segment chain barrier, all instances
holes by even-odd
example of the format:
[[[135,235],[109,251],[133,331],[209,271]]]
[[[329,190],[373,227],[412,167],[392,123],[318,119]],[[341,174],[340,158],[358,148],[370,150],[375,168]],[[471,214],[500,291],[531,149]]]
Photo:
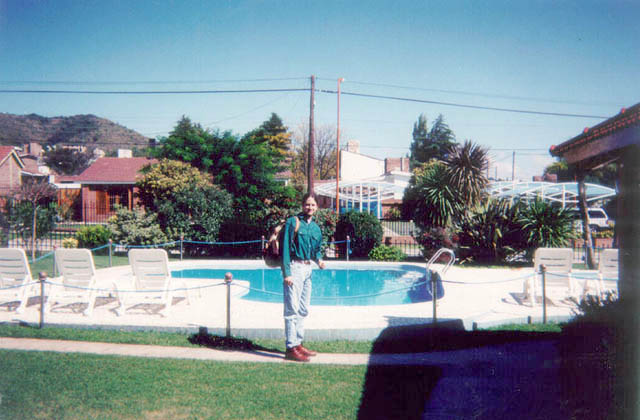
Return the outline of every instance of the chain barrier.
[[[32,281],[34,282],[24,283],[25,284],[12,285],[4,287],[0,287],[0,291],[15,289],[19,288],[32,286],[40,283],[37,281]]]
[[[421,286],[426,285],[431,281],[423,280],[414,284],[380,293],[338,297],[315,297],[316,299],[327,300],[360,299],[387,295],[414,289]],[[164,290],[125,290],[118,289],[117,293],[154,293],[197,290],[206,289],[224,285],[224,282],[188,287],[183,287]],[[505,280],[484,282],[467,282],[440,280],[443,283],[471,285],[479,285],[505,283],[522,280],[535,276],[538,273],[532,273],[527,275]],[[103,292],[110,292],[115,291],[111,288],[92,288],[74,285],[66,284],[49,280],[44,282],[54,286],[90,291]],[[258,293],[276,296],[283,296],[282,293],[263,290],[240,284],[234,283],[234,286]],[[40,282],[34,282],[23,285],[11,286],[0,289],[3,290],[38,284]],[[179,280],[179,277],[174,278]]]

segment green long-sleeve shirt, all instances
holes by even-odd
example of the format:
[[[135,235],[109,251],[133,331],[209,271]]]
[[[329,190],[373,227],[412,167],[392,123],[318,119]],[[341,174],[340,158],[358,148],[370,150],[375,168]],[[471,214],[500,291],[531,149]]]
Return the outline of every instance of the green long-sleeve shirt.
[[[295,233],[296,222],[295,217],[291,217],[286,221],[284,229],[282,249],[282,272],[284,277],[291,277],[291,262],[296,259],[303,260],[311,260],[317,263],[322,259],[322,234],[320,228],[312,218],[309,222],[305,221],[303,213],[297,216],[299,221],[299,230]]]

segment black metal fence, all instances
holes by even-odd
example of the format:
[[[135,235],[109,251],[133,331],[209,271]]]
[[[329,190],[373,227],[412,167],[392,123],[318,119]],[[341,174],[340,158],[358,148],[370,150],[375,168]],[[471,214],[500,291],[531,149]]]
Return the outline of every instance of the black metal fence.
[[[189,242],[187,237],[180,250],[179,241],[167,248],[176,253],[180,251],[187,256],[194,257],[237,258],[261,258],[264,238],[241,242],[228,242],[205,243]],[[393,220],[382,220],[383,234],[383,244],[397,246],[409,259],[424,260],[422,248],[414,238],[416,227],[413,221]],[[95,222],[62,221],[57,224],[55,229],[36,241],[36,253],[43,253],[51,251],[57,247],[63,247],[63,241],[68,238],[74,238],[77,229],[90,224],[102,224]],[[21,235],[10,227],[0,228],[0,246],[7,247],[17,247],[32,250],[31,237]],[[574,249],[574,264],[586,263],[586,248],[577,245]],[[337,246],[332,243],[328,246],[326,254],[328,259],[345,259],[346,255],[341,255]],[[604,248],[594,248],[596,264],[599,260],[599,256]],[[86,211],[96,211],[95,206],[88,206]],[[114,248],[114,252],[122,251],[124,247]]]

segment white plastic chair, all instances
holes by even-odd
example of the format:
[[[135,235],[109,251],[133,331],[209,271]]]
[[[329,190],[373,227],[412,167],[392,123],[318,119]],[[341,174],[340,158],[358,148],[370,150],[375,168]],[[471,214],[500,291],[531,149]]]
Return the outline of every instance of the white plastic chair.
[[[61,248],[55,250],[55,263],[60,277],[52,279],[47,304],[49,311],[57,304],[88,303],[87,308],[82,312],[86,316],[91,316],[94,309],[97,293],[99,286],[96,279],[96,272],[93,257],[90,250],[86,249],[79,249]],[[118,298],[118,292],[115,283],[111,283],[111,287]]]
[[[19,302],[15,310],[18,313],[22,313],[27,304],[29,296],[37,294],[37,284],[31,284],[33,282],[27,258],[23,249],[15,248],[0,248],[0,300],[4,303],[8,303]]]
[[[128,306],[130,307],[142,304],[158,304],[163,306],[158,313],[163,316],[170,312],[173,298],[173,289],[176,285],[177,281],[171,275],[168,265],[168,257],[167,252],[163,249],[131,249],[128,254],[129,262],[133,272],[133,289],[122,293],[122,310],[126,311]],[[187,304],[191,304],[187,286],[183,283],[181,285],[184,289]]]
[[[619,253],[618,249],[604,249],[600,254],[598,273],[599,279],[598,285],[599,287],[598,293],[601,297],[607,289],[605,286],[605,279],[607,280],[618,279],[619,273]]]
[[[525,280],[524,286],[525,300],[529,301],[531,305],[535,305],[537,296],[542,299],[542,272],[540,266],[542,265],[546,266],[545,286],[547,297],[559,294],[564,299],[571,297],[578,298],[576,284],[571,274],[573,262],[573,250],[570,248],[539,248],[535,251],[534,258],[534,271],[535,275]]]

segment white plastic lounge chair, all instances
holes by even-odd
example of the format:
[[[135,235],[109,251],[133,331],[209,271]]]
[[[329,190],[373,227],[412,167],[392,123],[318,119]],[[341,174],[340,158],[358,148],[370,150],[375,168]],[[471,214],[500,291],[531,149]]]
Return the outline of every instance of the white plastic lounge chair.
[[[605,280],[618,279],[619,273],[619,268],[618,263],[619,253],[618,249],[603,249],[600,255],[598,272],[599,280],[598,284],[599,288],[598,292],[601,297],[607,289],[605,286]]]
[[[122,293],[122,297],[123,303],[122,310],[126,311],[128,307],[136,306],[142,304],[158,304],[164,306],[157,312],[164,317],[171,310],[174,288],[178,286],[184,288],[184,292],[187,304],[191,304],[188,291],[184,283],[177,285],[176,279],[172,278],[168,265],[168,259],[167,252],[163,249],[131,249],[128,254],[129,262],[133,272],[133,282],[132,289]]]
[[[525,281],[524,287],[525,299],[529,301],[531,305],[535,304],[538,296],[542,299],[542,273],[540,267],[543,264],[546,268],[545,284],[546,294],[550,300],[554,296],[559,294],[562,300],[571,297],[577,298],[577,287],[571,273],[573,262],[573,250],[570,248],[540,248],[535,251],[534,258],[534,269],[535,275]]]
[[[52,279],[47,304],[49,311],[57,304],[88,303],[87,308],[82,312],[86,316],[91,316],[94,308],[98,289],[104,288],[96,281],[96,272],[92,254],[90,250],[86,249],[76,249],[63,248],[55,250],[55,263],[60,277]],[[118,290],[113,282],[110,286],[114,291],[118,298]]]
[[[23,249],[15,248],[0,248],[0,300],[3,304],[8,303],[19,302],[15,310],[18,313],[22,313],[27,304],[29,296],[37,294],[37,284],[31,284],[33,281],[26,255]]]

